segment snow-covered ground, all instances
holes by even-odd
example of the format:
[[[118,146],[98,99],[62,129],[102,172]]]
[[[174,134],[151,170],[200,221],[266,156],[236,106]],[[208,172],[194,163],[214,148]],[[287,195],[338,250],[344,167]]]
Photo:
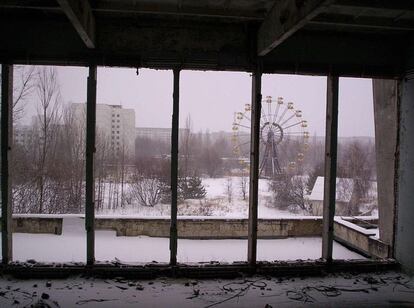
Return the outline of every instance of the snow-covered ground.
[[[206,198],[199,200],[186,200],[178,205],[178,216],[211,216],[231,218],[248,218],[248,193],[249,187],[248,178],[244,179],[247,181],[246,190],[246,198],[244,201],[241,186],[241,177],[231,177],[231,200],[229,203],[228,184],[228,178],[203,178],[202,183],[206,190]],[[106,209],[98,211],[97,215],[126,215],[138,217],[157,216],[170,216],[171,208],[169,204],[158,204],[152,207],[141,206],[134,202],[130,203],[132,204],[114,210]],[[276,218],[298,216],[304,215],[302,213],[293,213],[286,210],[280,210],[271,206],[271,192],[269,192],[268,179],[259,179],[259,201],[258,214],[259,218]],[[126,185],[125,191],[128,192],[128,186]]]
[[[84,229],[84,220],[76,217],[69,217],[63,219],[63,235],[13,233],[13,255],[15,261],[26,261],[32,259],[41,262],[85,262],[86,256],[86,237]],[[169,238],[156,238],[143,236],[133,237],[117,237],[115,231],[96,231],[96,261],[112,261],[117,259],[122,262],[134,263],[158,261],[156,262],[169,262]],[[222,262],[246,261],[247,251],[247,240],[196,240],[178,239],[178,261],[183,263],[217,261]],[[310,238],[294,238],[280,239],[258,240],[258,260],[272,261],[276,260],[317,259],[321,257],[321,238],[314,237]],[[363,257],[334,242],[334,257],[338,259],[363,259]]]

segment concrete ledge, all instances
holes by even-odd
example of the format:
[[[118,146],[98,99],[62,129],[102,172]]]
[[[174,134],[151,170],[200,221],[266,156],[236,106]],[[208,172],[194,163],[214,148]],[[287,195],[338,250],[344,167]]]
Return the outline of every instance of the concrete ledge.
[[[178,219],[178,234],[179,238],[197,239],[240,239],[247,238],[248,226],[248,219],[220,219],[199,218],[195,219]],[[258,238],[277,238],[313,236],[321,236],[322,222],[321,218],[293,218],[291,219],[259,219],[258,224]],[[131,219],[105,218],[96,218],[95,225],[96,230],[114,230],[118,236],[136,236],[143,235],[155,237],[169,237],[170,227],[170,223],[169,219]]]
[[[365,256],[376,258],[386,259],[390,257],[390,247],[386,244],[378,239],[374,238],[375,232],[370,231],[362,228],[348,221],[343,220],[335,218],[334,225],[334,239],[344,245],[360,253]]]
[[[202,278],[228,278],[243,277],[247,274],[250,275],[254,273],[279,277],[289,276],[296,277],[302,277],[305,275],[326,275],[327,273],[348,272],[374,272],[390,270],[399,270],[399,264],[393,260],[351,260],[347,261],[339,260],[335,260],[328,264],[322,260],[318,261],[266,262],[258,262],[256,268],[253,268],[246,263],[240,264],[217,264],[187,265],[181,264],[172,267],[167,264],[157,264],[135,265],[121,264],[117,265],[105,264],[101,265],[87,266],[83,264],[76,265],[60,264],[37,264],[28,266],[27,264],[13,263],[6,265],[0,264],[0,274],[9,274],[21,279],[52,278],[66,278],[72,275],[78,275],[85,274],[97,277],[105,278],[122,277],[134,279],[153,279],[157,277],[175,277]]]
[[[178,218],[178,234],[179,238],[197,239],[242,239],[247,238],[248,226],[248,219],[209,217],[200,217],[192,218],[188,217]],[[116,236],[138,236],[142,235],[154,237],[169,237],[170,233],[170,222],[169,218],[146,218],[97,216],[95,220],[95,230],[111,230],[116,231]],[[300,217],[296,218],[264,219],[258,219],[258,237],[272,239],[276,238],[297,237],[308,237],[321,236],[322,225],[322,221],[321,217]],[[62,235],[63,219],[66,217],[73,217],[84,219],[84,215],[40,215],[22,214],[20,215],[13,215],[13,232],[26,233],[45,233]]]
[[[63,218],[54,216],[50,217],[42,217],[19,215],[13,215],[12,228],[12,233],[18,233],[51,234],[62,235],[62,226]],[[0,225],[1,227],[1,220]]]

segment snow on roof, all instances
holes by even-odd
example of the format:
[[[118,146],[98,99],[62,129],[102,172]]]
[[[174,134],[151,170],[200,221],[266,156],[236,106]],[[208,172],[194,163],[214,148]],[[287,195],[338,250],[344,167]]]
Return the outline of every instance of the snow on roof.
[[[343,202],[349,202],[352,196],[354,183],[352,179],[348,178],[336,178],[336,201]],[[309,196],[309,200],[323,201],[324,197],[324,177],[318,176],[315,182],[314,186],[310,195]]]

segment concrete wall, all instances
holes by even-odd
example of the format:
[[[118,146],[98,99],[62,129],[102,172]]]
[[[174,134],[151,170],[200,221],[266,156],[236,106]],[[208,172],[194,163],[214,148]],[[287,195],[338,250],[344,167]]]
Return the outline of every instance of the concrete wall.
[[[396,216],[397,216],[395,244],[395,256],[405,270],[409,273],[414,274],[414,74],[410,73],[401,82],[400,118],[399,133],[399,156],[398,179],[398,192],[397,196],[398,204]]]
[[[63,218],[51,217],[28,217],[23,215],[21,216],[13,216],[12,227],[12,231],[15,233],[43,233],[61,235],[62,233],[62,224]],[[1,220],[0,225],[1,227]]]
[[[398,88],[398,80],[373,80],[374,115],[375,119],[376,153],[377,180],[378,190],[379,224],[379,232],[381,240],[390,245],[393,245],[395,205],[395,195],[394,191],[395,185],[395,162],[396,157],[398,129],[397,124]]]
[[[181,238],[247,238],[248,223],[248,219],[180,219],[178,222],[178,236]],[[133,236],[144,235],[158,237],[168,237],[170,230],[170,223],[168,219],[149,219],[107,218],[97,218],[95,224],[97,230],[115,230],[118,236]],[[259,219],[258,224],[258,238],[281,238],[291,236],[321,236],[322,223],[321,218],[304,218],[302,219],[281,219],[271,220]]]
[[[335,240],[359,252],[364,255],[371,257],[378,258],[390,258],[390,246],[385,243],[384,242],[374,238],[375,232],[371,232],[368,230],[364,229],[360,231],[361,228],[355,225],[355,227],[351,227],[347,224],[336,221],[334,223],[334,236]]]

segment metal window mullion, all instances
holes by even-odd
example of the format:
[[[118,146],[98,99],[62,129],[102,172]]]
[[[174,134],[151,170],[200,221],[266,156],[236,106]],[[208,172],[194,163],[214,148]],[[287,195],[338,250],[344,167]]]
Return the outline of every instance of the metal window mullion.
[[[328,262],[332,261],[334,230],[334,217],[335,213],[336,191],[337,154],[338,124],[338,104],[339,82],[338,76],[333,76],[329,75],[327,79],[327,96],[326,119],[325,152],[324,190],[323,211],[323,222],[322,245],[322,258]]]
[[[95,65],[89,67],[89,74],[87,82],[87,95],[86,118],[86,176],[85,199],[85,222],[87,237],[87,265],[93,265],[95,261],[95,235],[94,231],[95,213],[95,193],[94,170],[94,158],[96,150],[95,147],[96,125],[96,98],[97,76],[97,68]]]
[[[12,121],[13,99],[13,65],[7,64],[2,64],[1,97],[1,194],[1,208],[2,217],[1,219],[2,229],[2,260],[3,264],[8,264],[12,259],[12,175],[12,155],[13,125]]]
[[[250,266],[255,266],[257,258],[257,238],[258,216],[258,190],[259,168],[259,155],[260,133],[261,103],[262,96],[261,93],[261,80],[262,74],[261,67],[258,66],[252,76],[252,82],[251,131],[250,154],[250,168],[249,191],[249,205],[248,228],[248,262]]]
[[[173,69],[173,106],[172,123],[171,146],[171,201],[170,234],[170,265],[175,266],[177,263],[177,239],[178,235],[177,226],[177,209],[178,187],[178,146],[179,138],[178,140],[179,130],[179,95],[180,69]]]

